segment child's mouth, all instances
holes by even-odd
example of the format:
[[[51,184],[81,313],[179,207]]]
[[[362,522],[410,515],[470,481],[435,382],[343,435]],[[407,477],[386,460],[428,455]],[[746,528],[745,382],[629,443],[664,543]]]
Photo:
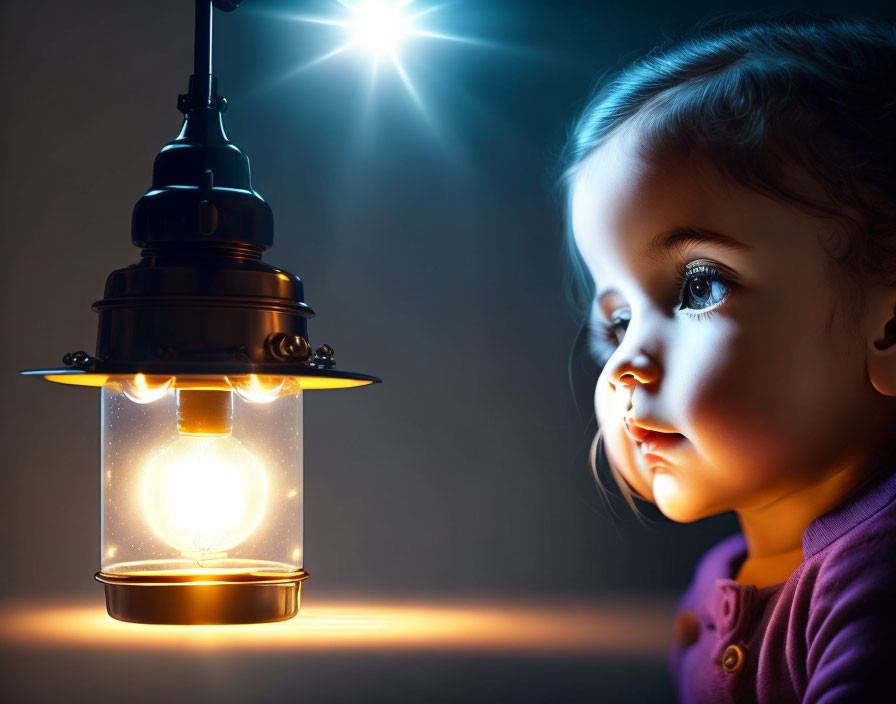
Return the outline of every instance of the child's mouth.
[[[669,455],[679,447],[685,439],[682,434],[675,432],[665,432],[649,429],[641,425],[630,416],[624,416],[623,423],[626,434],[635,442],[645,459],[652,460],[664,460],[669,461]]]

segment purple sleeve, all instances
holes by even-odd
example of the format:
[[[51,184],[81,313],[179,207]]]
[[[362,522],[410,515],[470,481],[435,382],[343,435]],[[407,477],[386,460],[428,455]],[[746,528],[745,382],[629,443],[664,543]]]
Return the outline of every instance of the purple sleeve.
[[[896,701],[896,689],[893,660],[896,648],[896,568],[893,564],[895,541],[892,533],[861,536],[851,536],[844,546],[828,555],[820,567],[811,598],[806,636],[808,679],[803,704],[824,704],[890,702]]]

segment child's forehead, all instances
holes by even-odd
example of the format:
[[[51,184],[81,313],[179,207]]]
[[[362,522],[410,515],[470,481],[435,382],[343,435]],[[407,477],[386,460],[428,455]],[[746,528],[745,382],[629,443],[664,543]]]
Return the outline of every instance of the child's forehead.
[[[579,165],[571,186],[571,222],[576,241],[583,254],[595,246],[606,248],[620,243],[629,246],[639,243],[646,245],[650,239],[672,228],[702,227],[707,230],[726,222],[725,205],[731,198],[733,184],[716,170],[710,159],[695,153],[683,158],[674,159],[653,149],[634,128],[617,132],[596,149]]]
[[[789,202],[741,185],[719,171],[709,156],[697,151],[674,158],[668,153],[658,153],[634,130],[619,131],[596,149],[579,166],[570,187],[571,224],[576,244],[595,279],[605,276],[609,268],[643,269],[648,261],[662,255],[656,244],[665,238],[681,246],[667,248],[675,255],[687,254],[687,233],[704,233],[709,252],[742,250],[752,252],[756,260],[778,258],[795,266],[822,253],[820,242],[834,230],[842,230],[841,226],[830,219],[813,215]]]

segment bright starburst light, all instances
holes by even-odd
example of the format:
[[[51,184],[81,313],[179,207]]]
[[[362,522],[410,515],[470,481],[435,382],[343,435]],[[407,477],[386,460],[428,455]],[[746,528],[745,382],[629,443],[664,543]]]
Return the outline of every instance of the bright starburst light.
[[[399,51],[413,39],[431,39],[479,43],[467,38],[438,32],[424,26],[424,18],[439,10],[443,5],[434,5],[411,7],[416,0],[336,0],[333,4],[340,17],[318,17],[292,14],[291,19],[302,22],[329,25],[340,29],[345,40],[333,49],[302,64],[293,73],[302,71],[351,50],[362,50],[369,58],[371,65],[371,81],[375,80],[380,59],[388,58],[411,97],[422,111],[423,106],[416,90],[400,58]]]
[[[370,0],[354,5],[346,5],[352,13],[344,24],[357,42],[376,54],[394,51],[405,34],[414,31],[411,16],[404,15],[402,11],[409,1],[397,2],[388,2],[384,0]]]

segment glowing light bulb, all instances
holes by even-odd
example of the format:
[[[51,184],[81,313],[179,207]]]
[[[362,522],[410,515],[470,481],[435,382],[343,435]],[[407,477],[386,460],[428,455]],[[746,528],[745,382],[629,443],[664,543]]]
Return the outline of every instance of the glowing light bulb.
[[[156,534],[166,543],[186,556],[223,558],[222,553],[240,544],[256,529],[262,518],[267,501],[268,488],[266,474],[258,460],[232,435],[215,437],[180,437],[161,451],[148,462],[143,485],[143,500],[147,517]]]

